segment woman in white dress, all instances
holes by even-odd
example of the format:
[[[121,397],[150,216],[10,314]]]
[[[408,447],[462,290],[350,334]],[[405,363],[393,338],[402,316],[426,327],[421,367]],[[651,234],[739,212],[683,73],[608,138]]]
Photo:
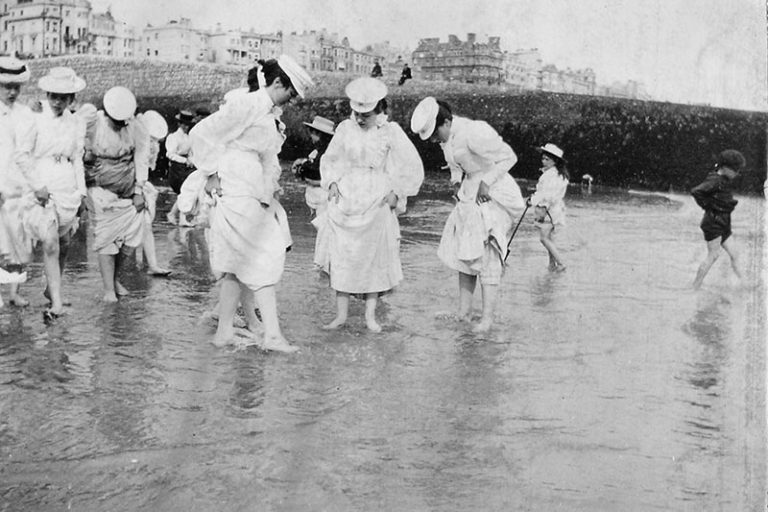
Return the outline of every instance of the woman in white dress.
[[[275,288],[283,273],[286,249],[291,245],[286,214],[276,197],[282,190],[278,182],[281,172],[278,155],[285,137],[278,107],[305,93],[312,82],[308,74],[290,57],[282,56],[261,63],[260,87],[253,92],[238,95],[225,103],[219,110],[196,125],[190,132],[195,167],[209,177],[207,187],[217,198],[216,206],[210,211],[210,259],[212,271],[223,276],[220,290],[218,327],[213,343],[219,346],[234,342],[234,316],[238,303],[242,303],[248,329],[254,333],[262,328],[255,314],[254,295],[263,320],[264,340],[262,345],[265,349],[292,352],[298,349],[285,340],[279,327]]]
[[[486,123],[453,115],[448,104],[428,96],[418,104],[412,115],[411,128],[421,139],[439,143],[451,172],[451,183],[455,191],[456,206],[447,219],[438,250],[438,257],[449,267],[459,273],[459,318],[463,321],[472,321],[471,303],[478,277],[481,283],[483,308],[481,320],[473,329],[477,332],[488,331],[492,326],[494,309],[514,221],[525,206],[519,187],[508,171],[517,163],[517,156],[492,127]]]
[[[406,211],[407,197],[417,194],[424,177],[423,164],[416,149],[398,124],[389,121],[385,115],[387,87],[376,78],[364,77],[353,81],[345,88],[352,110],[350,118],[341,122],[320,162],[321,186],[328,191],[328,207],[317,217],[318,236],[314,262],[330,274],[330,285],[336,292],[337,315],[324,329],[334,329],[346,324],[350,294],[363,294],[365,298],[365,319],[367,328],[375,333],[382,330],[375,316],[378,295],[393,289],[403,278],[399,254],[400,231],[397,215]]]
[[[565,226],[565,210],[564,197],[566,193],[569,181],[569,174],[566,167],[563,150],[554,144],[548,143],[538,149],[541,153],[541,175],[537,183],[535,192],[527,201],[528,205],[535,207],[534,214],[534,222],[540,233],[540,241],[548,251],[549,261],[549,270],[557,272],[565,271],[566,267],[556,246],[553,238],[556,228]]]
[[[35,115],[34,131],[31,137],[21,142],[22,150],[31,154],[32,169],[29,175],[33,177],[32,189],[39,191],[27,203],[26,225],[31,238],[42,243],[46,286],[44,294],[51,304],[44,314],[47,321],[57,317],[64,311],[61,290],[62,276],[71,237],[79,227],[79,213],[86,191],[83,163],[85,123],[69,110],[75,99],[75,94],[83,90],[87,84],[69,67],[54,67],[38,81],[38,87],[46,92],[48,108]]]
[[[116,302],[119,295],[125,295],[129,292],[118,281],[119,270],[125,257],[142,244],[145,222],[144,210],[148,203],[154,203],[157,197],[153,188],[146,186],[148,174],[149,137],[143,124],[134,117],[136,102],[134,95],[126,88],[117,86],[107,91],[103,98],[104,110],[93,113],[90,109],[86,112],[85,170],[86,183],[88,187],[87,206],[94,232],[93,246],[98,255],[99,265],[104,287],[104,302]]]

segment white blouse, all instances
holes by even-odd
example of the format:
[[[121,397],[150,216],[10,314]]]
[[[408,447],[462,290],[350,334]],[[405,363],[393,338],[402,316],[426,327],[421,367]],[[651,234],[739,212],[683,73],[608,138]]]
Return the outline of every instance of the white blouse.
[[[534,206],[542,206],[550,209],[562,202],[567,190],[568,185],[568,181],[559,174],[556,167],[551,167],[542,173],[537,183],[535,192],[530,199],[530,203]]]

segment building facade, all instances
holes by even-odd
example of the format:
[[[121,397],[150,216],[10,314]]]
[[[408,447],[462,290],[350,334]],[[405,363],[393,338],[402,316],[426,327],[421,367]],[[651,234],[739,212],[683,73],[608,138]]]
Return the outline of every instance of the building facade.
[[[265,59],[277,58],[282,52],[282,34],[272,35],[259,34],[252,31],[230,30],[222,30],[220,24],[216,30],[211,32],[208,37],[208,43],[209,57],[212,62],[237,65],[251,65],[259,59]]]
[[[569,68],[564,70],[560,70],[555,66],[550,64],[543,67],[541,71],[541,90],[551,92],[578,94],[594,95],[597,89],[595,72],[590,68],[574,71]]]
[[[177,20],[171,20],[164,25],[156,27],[149,25],[142,30],[142,57],[154,60],[175,61],[186,61],[197,62],[210,61],[209,33],[192,27],[190,18],[181,18]]]
[[[539,49],[533,48],[531,49],[519,49],[505,54],[505,71],[506,75],[505,79],[506,83],[520,90],[537,90],[541,89],[541,72],[543,65]]]
[[[475,33],[467,33],[467,41],[461,41],[456,35],[449,35],[447,42],[440,42],[439,38],[433,38],[421,39],[417,47],[412,54],[413,68],[417,75],[428,80],[435,80],[458,81],[470,83],[481,83],[496,84],[504,82],[506,76],[504,54],[500,47],[500,37],[489,37],[487,43],[477,42]]]
[[[91,4],[86,0],[65,0],[56,2],[45,0],[5,0],[0,7],[0,53],[17,55],[24,58],[29,58],[78,53],[88,53],[92,43],[89,30],[91,10]]]

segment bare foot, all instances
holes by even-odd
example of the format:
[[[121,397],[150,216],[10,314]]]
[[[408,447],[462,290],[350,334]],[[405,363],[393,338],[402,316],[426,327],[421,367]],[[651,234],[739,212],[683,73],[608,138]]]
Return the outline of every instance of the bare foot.
[[[123,296],[131,294],[130,293],[122,284],[116,281],[115,282],[115,294],[119,296]]]
[[[104,303],[117,303],[118,301],[117,295],[113,292],[105,292],[105,293],[102,299]]]
[[[327,330],[332,330],[337,329],[345,325],[346,323],[346,318],[342,318],[336,317],[333,321],[326,325],[322,326],[322,329]]]
[[[557,264],[557,265],[554,270],[556,272],[563,272],[568,268],[564,265],[562,264]]]
[[[10,304],[16,307],[22,307],[22,308],[27,306],[30,304],[28,300],[23,297],[19,295],[14,295],[9,298],[9,300]]]
[[[214,346],[221,347],[234,343],[234,329],[232,326],[226,327],[219,324],[216,334],[211,342]]]
[[[490,329],[492,325],[492,320],[486,319],[482,319],[478,324],[473,327],[472,331],[476,333],[481,333],[488,332]]]
[[[366,318],[366,325],[369,331],[376,333],[381,333],[382,329],[381,325],[374,319],[376,318]]]
[[[172,272],[171,270],[165,269],[158,267],[153,267],[155,268],[150,268],[147,270],[148,274],[153,275],[151,276],[165,277],[171,274]]]
[[[265,338],[262,348],[265,350],[277,351],[285,353],[292,353],[296,352],[300,349],[294,345],[289,344],[285,338],[281,336],[271,336]]]
[[[169,223],[173,225],[178,225],[178,220],[169,212],[170,213],[166,214],[166,218]]]

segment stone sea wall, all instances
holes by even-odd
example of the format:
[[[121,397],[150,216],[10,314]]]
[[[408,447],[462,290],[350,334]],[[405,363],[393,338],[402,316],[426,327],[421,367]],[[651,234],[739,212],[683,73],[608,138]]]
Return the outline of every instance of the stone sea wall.
[[[511,173],[516,177],[534,179],[538,176],[539,157],[534,148],[552,141],[565,149],[573,182],[588,172],[599,185],[643,188],[653,190],[686,190],[701,181],[713,164],[715,155],[723,149],[734,148],[744,152],[749,167],[736,186],[741,192],[760,193],[766,178],[766,157],[768,113],[600,97],[535,92],[523,93],[480,85],[436,83],[413,80],[398,88],[392,79],[388,83],[390,116],[408,132],[410,114],[422,96],[433,95],[450,103],[456,115],[488,121],[513,148],[521,159]],[[41,95],[33,84],[52,66],[70,66],[89,83],[87,89],[78,95],[78,100],[100,105],[100,97],[113,85],[123,85],[133,90],[139,100],[139,110],[156,109],[170,119],[180,109],[206,108],[214,112],[226,91],[245,85],[246,68],[198,63],[178,63],[90,56],[70,56],[30,61],[34,79],[26,94]],[[337,123],[351,114],[342,90],[349,79],[342,75],[325,73],[314,76],[318,85],[306,99],[286,108],[283,118],[289,135],[283,154],[287,159],[303,156],[310,151],[309,138],[302,123],[319,114]],[[443,163],[440,148],[411,137],[424,158],[428,171],[436,171]]]

